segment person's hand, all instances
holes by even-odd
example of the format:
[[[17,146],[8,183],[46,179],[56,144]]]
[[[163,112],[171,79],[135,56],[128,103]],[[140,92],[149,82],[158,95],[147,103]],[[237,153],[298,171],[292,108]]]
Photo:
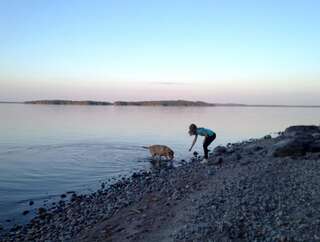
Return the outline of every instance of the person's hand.
[[[189,152],[191,152],[192,148],[191,149],[190,147]]]

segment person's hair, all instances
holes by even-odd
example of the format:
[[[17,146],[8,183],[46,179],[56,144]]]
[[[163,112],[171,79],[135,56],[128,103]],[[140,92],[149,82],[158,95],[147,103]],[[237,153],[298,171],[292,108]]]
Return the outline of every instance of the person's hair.
[[[189,134],[192,135],[196,134],[197,126],[195,124],[191,124],[189,127]]]

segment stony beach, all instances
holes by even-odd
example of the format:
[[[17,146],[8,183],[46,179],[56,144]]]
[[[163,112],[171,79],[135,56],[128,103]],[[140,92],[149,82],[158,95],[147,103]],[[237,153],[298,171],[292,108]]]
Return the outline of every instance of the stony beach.
[[[165,164],[148,172],[135,173],[129,178],[124,178],[110,186],[102,185],[100,190],[88,195],[78,195],[73,192],[69,201],[62,200],[50,209],[39,208],[37,216],[26,225],[13,227],[8,231],[0,227],[0,241],[7,241],[173,241],[320,241],[320,128],[316,126],[292,126],[273,138],[268,135],[262,138],[216,147],[211,154],[208,164],[201,164],[197,156],[190,161],[181,161],[181,166],[175,167]]]

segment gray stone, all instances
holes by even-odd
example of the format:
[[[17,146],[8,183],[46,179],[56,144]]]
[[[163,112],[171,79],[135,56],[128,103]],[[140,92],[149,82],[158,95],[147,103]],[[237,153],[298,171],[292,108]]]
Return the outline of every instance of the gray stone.
[[[208,175],[211,176],[215,174],[215,171],[211,169],[210,168],[207,172]]]
[[[63,198],[61,199],[66,198],[66,194],[61,194],[61,196],[59,197]]]
[[[22,215],[27,215],[29,212],[29,210],[24,210],[26,211],[23,211]]]
[[[264,136],[264,139],[271,139],[273,137],[271,135],[268,135]]]
[[[318,126],[306,126],[302,125],[300,126],[292,126],[286,129],[284,133],[285,136],[289,136],[290,137],[299,135],[304,134],[302,135],[310,134],[310,135],[314,133],[320,133],[320,130]]]
[[[314,140],[312,136],[311,135],[308,135],[304,136],[298,136],[294,138],[287,138],[278,142],[278,143],[274,144],[272,148],[272,152],[274,157],[298,156],[302,156],[306,154],[310,149],[310,147]]]

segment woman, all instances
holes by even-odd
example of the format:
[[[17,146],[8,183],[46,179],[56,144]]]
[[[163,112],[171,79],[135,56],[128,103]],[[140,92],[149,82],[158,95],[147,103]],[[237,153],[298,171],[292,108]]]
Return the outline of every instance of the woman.
[[[216,134],[212,130],[205,128],[198,128],[195,124],[191,124],[189,127],[189,132],[190,136],[195,135],[195,137],[189,150],[190,151],[191,151],[197,140],[198,135],[203,136],[205,137],[203,142],[204,158],[204,159],[200,162],[204,164],[208,162],[208,151],[209,153],[208,147],[215,139],[216,138]]]

